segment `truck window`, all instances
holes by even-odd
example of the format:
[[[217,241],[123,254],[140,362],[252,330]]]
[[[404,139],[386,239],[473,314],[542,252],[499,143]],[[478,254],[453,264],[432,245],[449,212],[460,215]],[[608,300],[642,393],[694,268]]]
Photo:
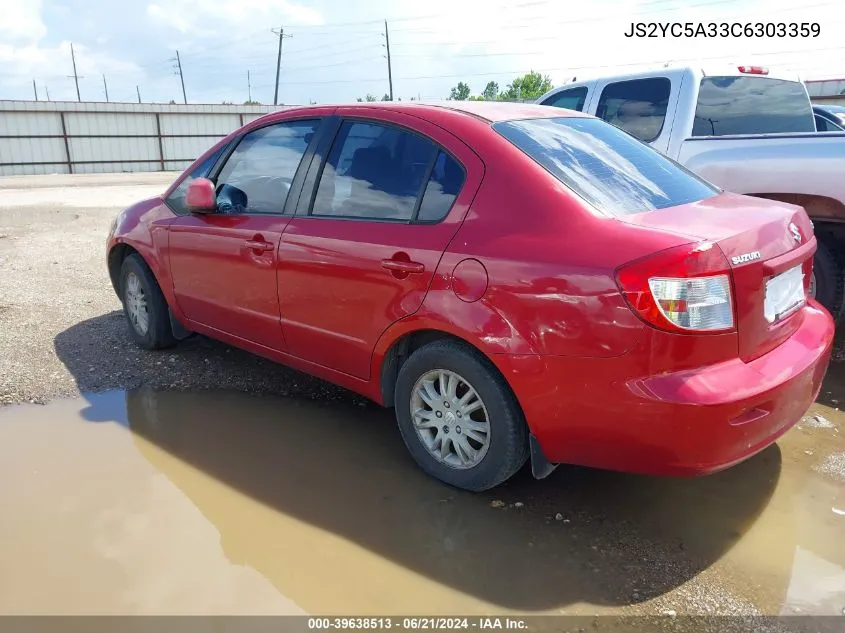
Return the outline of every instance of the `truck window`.
[[[635,137],[645,142],[651,142],[658,138],[664,123],[672,84],[668,78],[660,77],[625,81],[608,84],[602,91],[597,107],[596,116],[626,131]]]
[[[692,137],[744,134],[798,133],[816,131],[810,100],[803,83],[763,77],[725,76],[721,77],[705,77],[701,81],[692,133]]]
[[[565,90],[564,90],[552,96],[541,104],[551,106],[579,111],[583,111],[588,90],[587,87],[579,87]]]
[[[561,117],[557,118],[519,120],[498,122],[493,125],[494,129],[600,212],[616,217],[695,202],[717,195],[719,190],[652,148],[622,131],[595,118]]]

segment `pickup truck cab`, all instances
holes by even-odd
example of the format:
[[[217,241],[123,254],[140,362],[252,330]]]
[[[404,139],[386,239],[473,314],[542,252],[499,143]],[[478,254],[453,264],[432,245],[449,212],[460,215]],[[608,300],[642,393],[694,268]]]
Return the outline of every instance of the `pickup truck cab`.
[[[811,104],[805,85],[794,75],[776,75],[759,66],[734,66],[706,69],[692,67],[668,68],[569,83],[542,96],[536,103],[590,113],[628,132],[722,189],[736,193],[783,201],[804,207],[813,222],[818,243],[809,290],[839,321],[843,311],[843,269],[845,250],[845,133],[817,133]]]

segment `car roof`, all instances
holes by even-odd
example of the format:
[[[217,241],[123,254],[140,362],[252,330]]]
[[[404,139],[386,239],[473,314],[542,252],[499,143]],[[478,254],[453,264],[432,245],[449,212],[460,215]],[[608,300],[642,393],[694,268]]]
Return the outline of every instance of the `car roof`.
[[[589,114],[556,107],[538,105],[531,103],[525,103],[494,101],[463,101],[441,100],[443,101],[373,102],[343,103],[292,107],[265,115],[261,119],[265,121],[272,118],[282,118],[286,114],[294,111],[306,114],[313,109],[336,108],[336,109],[369,111],[382,110],[408,114],[431,121],[441,120],[445,117],[450,119],[469,117],[491,123],[510,120],[537,118],[581,117],[594,118]]]

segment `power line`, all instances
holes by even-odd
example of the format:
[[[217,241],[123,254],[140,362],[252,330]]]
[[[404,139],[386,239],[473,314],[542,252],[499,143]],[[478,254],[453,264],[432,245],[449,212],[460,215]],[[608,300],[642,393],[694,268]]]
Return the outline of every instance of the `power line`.
[[[617,68],[638,66],[661,65],[665,63],[665,59],[659,60],[648,60],[618,64],[548,67],[538,67],[534,70],[540,72],[582,70]],[[507,75],[518,76],[526,72],[525,68],[517,70],[480,72],[472,73],[464,73],[444,75],[431,75],[398,77],[403,80],[443,79]],[[775,55],[790,55],[820,52],[831,50],[845,50],[844,46],[835,46],[820,48],[778,51],[770,51],[758,54],[754,57],[761,57]],[[342,83],[365,83],[383,81],[383,78],[368,78],[366,79],[337,79],[329,81],[310,81],[288,82],[292,84],[302,85]],[[730,53],[717,56],[702,57],[697,55],[694,61],[705,60],[703,61],[726,59],[742,56],[736,53]],[[678,65],[689,65],[695,62],[683,64],[679,61]]]

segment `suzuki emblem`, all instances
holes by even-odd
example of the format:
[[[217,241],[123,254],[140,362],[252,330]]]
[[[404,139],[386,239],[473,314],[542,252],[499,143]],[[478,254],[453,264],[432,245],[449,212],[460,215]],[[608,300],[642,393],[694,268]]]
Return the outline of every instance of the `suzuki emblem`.
[[[789,229],[795,241],[800,243],[802,239],[801,233],[798,228],[794,223],[789,223]]]

